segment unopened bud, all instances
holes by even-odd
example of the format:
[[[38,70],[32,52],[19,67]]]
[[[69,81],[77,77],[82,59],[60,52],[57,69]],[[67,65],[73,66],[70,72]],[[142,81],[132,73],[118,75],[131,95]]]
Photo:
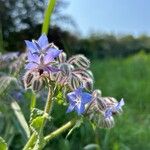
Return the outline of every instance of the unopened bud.
[[[32,82],[32,89],[33,91],[37,91],[41,90],[41,89],[43,85],[43,80],[41,79],[34,79]]]
[[[73,66],[67,63],[63,63],[62,65],[61,63],[60,69],[63,76],[69,76],[72,70],[72,68]]]
[[[97,106],[100,111],[104,111],[107,107],[106,103],[105,102],[102,97],[97,97],[96,100]]]
[[[34,76],[32,73],[28,72],[26,72],[26,74],[24,76],[24,84],[27,89],[31,84],[31,82]]]
[[[83,55],[76,55],[72,57],[68,60],[69,63],[74,65],[74,66],[78,68],[82,69],[86,70],[85,69],[89,68],[90,64],[90,61]]]
[[[85,88],[86,89],[89,91],[92,91],[93,89],[93,81],[92,80],[88,80],[84,82],[83,81],[83,85]]]
[[[113,117],[110,117],[106,118],[102,118],[99,122],[99,126],[103,128],[110,128],[114,127],[115,124],[114,119]]]
[[[97,89],[95,90],[94,90],[92,94],[94,98],[99,97],[101,97],[102,93],[101,90]]]
[[[58,59],[60,63],[62,63],[66,62],[67,56],[65,52],[61,52],[63,53],[60,53]]]
[[[76,89],[81,86],[81,82],[79,78],[76,76],[72,75],[70,79],[69,85],[71,89],[75,90]]]
[[[94,80],[94,78],[92,72],[89,70],[83,70],[85,71],[82,70],[80,71],[78,71],[77,74],[80,74],[84,80],[89,80],[87,79]]]
[[[115,105],[114,104],[118,103],[116,99],[112,97],[103,97],[104,100],[107,106],[107,107],[111,107]]]

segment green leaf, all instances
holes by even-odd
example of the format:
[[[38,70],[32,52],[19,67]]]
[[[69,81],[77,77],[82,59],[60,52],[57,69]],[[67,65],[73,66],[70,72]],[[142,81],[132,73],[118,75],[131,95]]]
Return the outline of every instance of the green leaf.
[[[44,113],[45,112],[41,110],[36,108],[33,108],[31,111],[30,119],[30,123],[32,123],[32,122],[35,118],[39,116],[43,116]]]
[[[1,136],[0,138],[0,150],[8,150],[7,144],[3,138]]]
[[[75,129],[80,127],[82,125],[83,121],[83,119],[81,117],[76,123],[70,130],[67,135],[66,138],[68,138]]]
[[[48,33],[49,23],[50,25],[50,20],[52,13],[53,12],[56,1],[57,0],[49,0],[48,6],[46,10],[45,9],[45,14],[42,28],[42,33],[48,34],[46,33]]]
[[[30,136],[30,131],[28,125],[22,112],[20,107],[16,101],[12,101],[11,104],[12,110],[13,108],[14,113],[18,120],[21,126],[24,131],[27,138],[31,137]]]
[[[39,133],[40,130],[42,125],[43,125],[43,124],[45,117],[43,116],[39,116],[34,119],[32,121],[30,125],[30,126],[33,131],[34,132]]]

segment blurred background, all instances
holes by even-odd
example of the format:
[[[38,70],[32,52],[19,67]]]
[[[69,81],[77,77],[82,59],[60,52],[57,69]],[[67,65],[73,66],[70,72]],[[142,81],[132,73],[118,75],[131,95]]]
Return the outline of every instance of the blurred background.
[[[48,34],[49,42],[54,42],[59,48],[64,50],[69,55],[81,53],[88,57],[91,61],[91,68],[94,74],[95,80],[95,84],[94,88],[98,88],[102,90],[103,96],[111,96],[116,98],[119,100],[123,97],[125,101],[124,113],[120,117],[116,118],[116,126],[112,129],[108,130],[104,129],[99,129],[93,130],[90,124],[87,122],[73,132],[73,134],[67,139],[64,138],[65,134],[58,138],[57,138],[44,149],[63,149],[70,150],[82,149],[117,150],[150,150],[150,64],[150,0],[92,0],[58,0],[53,14],[51,20],[51,25]],[[44,16],[44,11],[47,5],[48,0],[0,0],[0,54],[15,54],[12,52],[18,52],[17,56],[26,51],[24,40],[37,39],[41,33],[41,29]],[[17,124],[9,113],[5,113],[9,110],[9,105],[4,106],[3,99],[0,97],[0,117],[2,121],[0,121],[0,136],[3,136],[10,144],[10,149],[19,150],[24,143],[21,139],[21,133],[16,130],[19,128]],[[59,118],[55,120],[55,124],[60,124],[64,117],[61,113],[54,114]],[[20,105],[24,105],[23,112],[26,113],[28,106],[25,102],[19,101]],[[25,98],[29,102],[30,95],[26,93]],[[9,128],[11,123],[13,123],[14,127]],[[1,62],[0,67],[4,66]],[[5,102],[10,100],[8,97]],[[7,126],[6,132],[3,131]],[[98,145],[96,148],[94,144]],[[10,117],[13,121],[11,122]]]

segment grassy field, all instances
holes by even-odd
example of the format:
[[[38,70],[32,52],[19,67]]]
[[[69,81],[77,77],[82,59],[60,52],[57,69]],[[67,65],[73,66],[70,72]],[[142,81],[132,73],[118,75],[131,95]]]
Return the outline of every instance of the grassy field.
[[[140,54],[124,59],[116,60],[112,59],[106,60],[99,60],[92,63],[92,69],[94,73],[96,81],[96,88],[100,88],[102,90],[103,96],[111,96],[115,97],[119,100],[123,97],[125,100],[126,105],[125,106],[123,115],[116,119],[116,126],[105,134],[100,140],[101,145],[101,149],[106,150],[112,149],[113,150],[146,150],[150,149],[150,91],[150,56],[140,53]],[[101,129],[99,132],[99,136],[101,136]]]

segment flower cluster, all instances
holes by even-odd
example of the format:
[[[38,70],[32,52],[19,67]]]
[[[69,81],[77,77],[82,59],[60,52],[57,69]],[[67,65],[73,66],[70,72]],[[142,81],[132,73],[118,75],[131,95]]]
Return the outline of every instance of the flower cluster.
[[[91,71],[89,70],[90,66],[90,61],[83,55],[75,55],[67,59],[66,53],[58,49],[58,47],[53,44],[48,42],[47,36],[43,34],[37,41],[35,40],[29,41],[25,41],[27,48],[27,55],[26,72],[24,78],[24,83],[26,88],[31,88],[35,91],[39,91],[43,86],[44,81],[49,84],[55,85],[55,87],[63,87],[60,89],[65,89],[66,93],[65,92],[69,105],[67,110],[67,114],[72,111],[76,111],[78,115],[87,115],[90,119],[92,121],[102,127],[106,127],[111,128],[114,124],[113,115],[122,112],[122,107],[124,104],[123,98],[119,103],[114,98],[108,97],[101,97],[101,90],[93,90],[94,79]]]
[[[124,105],[124,101],[122,98],[120,102],[116,102],[118,101],[114,98],[112,97],[102,97],[101,95],[101,91],[99,90],[94,90],[92,94],[92,101],[89,105],[87,109],[87,113],[92,121],[100,127],[111,128],[114,126],[114,120],[113,116],[122,112],[122,106]]]

